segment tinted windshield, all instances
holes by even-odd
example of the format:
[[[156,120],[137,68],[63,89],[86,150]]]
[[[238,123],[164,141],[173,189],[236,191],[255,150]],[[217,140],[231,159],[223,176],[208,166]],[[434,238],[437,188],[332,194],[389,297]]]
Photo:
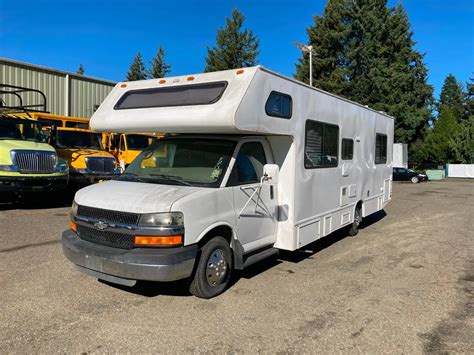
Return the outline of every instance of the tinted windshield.
[[[138,156],[119,179],[123,180],[174,185],[187,185],[209,187],[218,187],[222,179],[236,144],[232,141],[189,137],[191,138],[170,138],[162,139],[153,143]]]
[[[0,122],[0,140],[26,140],[38,142],[45,142],[46,138],[41,129],[41,126],[35,122],[7,120]]]
[[[87,132],[77,131],[66,131],[58,130],[57,135],[57,146],[60,148],[86,148],[93,149],[102,150],[101,135],[98,133]]]
[[[136,135],[130,134],[132,135],[126,135],[127,143],[127,148],[131,150],[142,150],[148,147],[154,138],[148,136],[142,135]]]

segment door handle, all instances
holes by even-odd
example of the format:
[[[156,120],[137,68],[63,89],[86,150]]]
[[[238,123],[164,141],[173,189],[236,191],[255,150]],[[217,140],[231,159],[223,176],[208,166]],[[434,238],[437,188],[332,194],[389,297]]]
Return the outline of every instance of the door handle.
[[[274,187],[272,184],[270,187],[270,199],[273,200],[274,198]]]

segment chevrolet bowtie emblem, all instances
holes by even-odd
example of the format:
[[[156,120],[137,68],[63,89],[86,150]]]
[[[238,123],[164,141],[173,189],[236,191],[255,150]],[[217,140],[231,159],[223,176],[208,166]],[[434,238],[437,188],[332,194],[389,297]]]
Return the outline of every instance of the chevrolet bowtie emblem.
[[[97,221],[99,222],[94,223],[94,227],[95,227],[100,230],[104,230],[104,229],[108,228],[108,224],[102,221]]]

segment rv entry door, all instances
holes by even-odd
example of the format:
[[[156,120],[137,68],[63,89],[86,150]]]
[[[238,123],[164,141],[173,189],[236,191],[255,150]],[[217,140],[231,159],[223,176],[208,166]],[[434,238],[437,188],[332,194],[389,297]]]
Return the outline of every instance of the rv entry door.
[[[274,243],[276,239],[277,207],[277,184],[262,184],[263,166],[266,164],[269,150],[265,141],[248,141],[241,144],[230,176],[228,186],[232,186],[234,201],[234,208],[236,216],[237,235],[246,252]]]

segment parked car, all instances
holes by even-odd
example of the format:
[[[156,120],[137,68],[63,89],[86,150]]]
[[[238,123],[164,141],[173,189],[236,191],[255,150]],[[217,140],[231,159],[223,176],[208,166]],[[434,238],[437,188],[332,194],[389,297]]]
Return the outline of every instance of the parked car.
[[[416,183],[428,181],[428,178],[426,174],[424,174],[418,173],[412,170],[404,168],[393,168],[393,181],[411,181],[412,183]]]

